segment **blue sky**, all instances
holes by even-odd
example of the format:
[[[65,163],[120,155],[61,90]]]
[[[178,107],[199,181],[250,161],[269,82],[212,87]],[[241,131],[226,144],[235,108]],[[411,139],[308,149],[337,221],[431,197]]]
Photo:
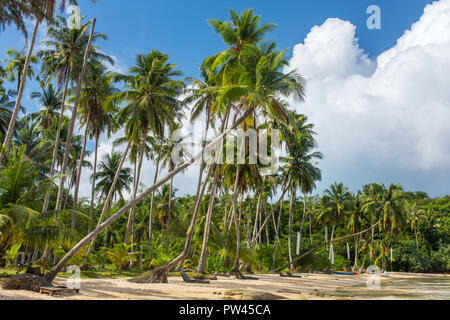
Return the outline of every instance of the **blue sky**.
[[[373,74],[377,75],[377,57],[390,49],[397,50],[397,41],[423,15],[425,6],[434,2],[430,0],[349,0],[241,1],[200,1],[100,0],[96,5],[87,0],[79,0],[82,15],[90,18],[97,17],[96,31],[107,34],[110,39],[96,43],[107,53],[117,59],[116,69],[125,71],[133,63],[135,54],[157,49],[169,54],[170,58],[186,76],[198,76],[198,67],[204,58],[224,49],[224,44],[208,25],[207,20],[213,18],[228,20],[230,7],[239,12],[247,8],[254,8],[256,13],[262,15],[263,21],[277,23],[279,27],[267,38],[276,41],[280,49],[289,48],[289,56],[293,55],[293,47],[303,42],[314,26],[320,26],[321,35],[326,33],[323,25],[329,18],[338,18],[336,27],[344,26],[347,21],[355,27],[354,41],[367,54],[371,67],[366,75],[353,70],[344,75],[350,79],[355,75],[369,78]],[[311,111],[311,119],[318,127],[320,147],[326,158],[323,166],[324,178],[317,188],[319,192],[335,181],[342,181],[355,191],[365,182],[404,183],[407,189],[427,191],[433,195],[445,195],[450,189],[450,185],[445,176],[450,176],[448,153],[441,154],[442,161],[420,160],[425,163],[417,168],[399,158],[411,156],[416,147],[411,145],[416,136],[411,133],[405,141],[399,131],[395,134],[386,135],[386,142],[390,139],[399,144],[390,146],[380,145],[368,146],[355,144],[355,148],[373,150],[405,149],[403,154],[392,153],[390,159],[380,153],[367,157],[349,152],[348,158],[344,158],[327,143],[326,121]],[[0,59],[6,58],[5,52],[8,47],[22,48],[24,44],[23,38],[16,30],[9,28],[0,34]],[[368,5],[377,5],[381,8],[382,30],[369,30],[365,24],[368,16],[366,12]],[[37,89],[36,83],[30,83],[26,90],[25,107],[32,112],[37,109],[36,103],[28,99],[29,93]],[[188,192],[195,174],[187,174],[177,185],[182,193]],[[448,131],[443,131],[444,140],[429,152],[437,155],[444,147],[447,152]],[[402,104],[392,103],[400,110],[409,103],[405,97]],[[306,57],[305,48],[299,48],[298,57]],[[447,112],[450,100],[442,96]],[[348,141],[339,141],[343,145],[334,149],[342,150]],[[444,8],[440,17],[450,18]],[[303,60],[298,67],[302,69],[309,60]],[[39,39],[45,37],[45,30],[40,30]],[[342,28],[342,33],[351,32],[351,28]],[[311,101],[316,101],[316,95],[311,91]],[[382,93],[380,97],[389,97],[391,93]],[[327,108],[337,109],[333,106],[323,106],[324,113]],[[447,43],[444,32],[440,41]],[[321,71],[333,74],[333,70],[325,69]],[[326,47],[322,50],[333,50],[332,46]],[[314,76],[314,71],[304,71]],[[293,63],[299,61],[293,56]],[[307,103],[304,110],[309,110]],[[334,34],[333,39],[340,35]],[[450,0],[440,0],[446,3]],[[423,129],[418,128],[415,133]],[[423,142],[427,146],[432,144]]]

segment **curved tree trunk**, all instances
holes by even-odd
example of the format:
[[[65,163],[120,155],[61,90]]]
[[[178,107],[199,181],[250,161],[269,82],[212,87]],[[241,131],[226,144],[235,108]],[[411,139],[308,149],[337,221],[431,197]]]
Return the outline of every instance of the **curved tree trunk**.
[[[25,62],[20,83],[14,108],[3,143],[2,149],[0,152],[0,164],[4,157],[4,156],[8,154],[15,128],[16,123],[20,109],[22,99],[26,83],[27,76],[32,55],[36,39],[37,34],[41,20],[38,18],[36,18],[35,26],[33,32]]]
[[[86,48],[83,63],[82,69],[78,80],[74,105],[72,111],[72,115],[67,136],[66,143],[65,151],[63,160],[61,173],[62,175],[60,179],[57,198],[56,200],[55,211],[60,211],[61,207],[62,194],[64,185],[65,177],[64,175],[66,171],[70,153],[71,146],[71,142],[73,134],[75,123],[77,117],[80,98],[82,88],[82,84],[86,71],[89,53],[96,22],[96,20],[94,17],[92,24],[92,26],[88,42]]]

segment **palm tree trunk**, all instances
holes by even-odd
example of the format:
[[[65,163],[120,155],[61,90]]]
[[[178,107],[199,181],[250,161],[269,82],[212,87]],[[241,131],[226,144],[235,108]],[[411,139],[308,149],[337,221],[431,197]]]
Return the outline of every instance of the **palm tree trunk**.
[[[155,192],[153,191],[151,194],[151,201],[150,206],[148,231],[149,245],[149,261],[151,262],[153,258],[152,257],[152,230],[153,212],[154,196]],[[154,185],[157,181],[160,161],[159,154],[158,157],[156,164],[156,168],[154,178]]]
[[[52,159],[50,174],[51,179],[55,174],[55,170],[57,158],[60,142],[61,137],[60,137],[64,115],[65,107],[65,103],[67,94],[70,71],[70,67],[69,66],[65,80],[63,96],[61,112],[59,117],[57,130],[55,139],[55,143],[53,152]],[[48,209],[49,200],[50,196],[50,190],[48,190],[45,195],[43,208],[41,213],[45,214]]]
[[[129,243],[129,235],[131,226],[132,216],[133,209],[131,209],[128,216],[126,229],[123,242],[127,244]],[[138,162],[137,158],[134,162],[133,177],[133,186],[132,199],[134,199],[136,195],[137,191],[136,192],[137,186],[137,184],[136,183],[138,179],[137,174],[137,160]]]
[[[166,240],[165,249],[167,254],[169,253],[169,249],[170,239],[169,240],[170,232],[170,226],[171,208],[172,193],[173,185],[173,179],[174,178],[170,179],[169,190],[169,198],[168,209],[167,218],[166,235],[167,233]]]
[[[65,178],[64,174],[66,171],[70,153],[72,136],[73,134],[75,123],[77,117],[80,98],[82,88],[82,84],[86,71],[89,52],[90,47],[92,40],[93,35],[96,22],[96,20],[94,17],[92,24],[92,26],[88,42],[86,48],[83,62],[83,66],[77,83],[77,87],[76,91],[75,102],[72,111],[72,115],[70,123],[66,141],[66,146],[62,166],[61,174],[63,175],[60,180],[55,208],[55,211],[59,211],[61,207],[61,201]]]
[[[416,225],[414,229],[415,233],[415,237],[417,250],[419,250],[418,240],[417,227]]]
[[[96,229],[99,228],[102,223],[104,217],[107,209],[108,207],[108,203],[113,200],[112,199],[115,189],[115,187],[124,163],[127,157],[131,144],[131,142],[128,142],[128,143],[121,160],[115,174],[115,176],[111,185],[107,196],[104,202],[104,203],[101,214],[98,221]],[[95,243],[97,234],[96,234],[92,237],[91,246],[87,251],[88,255],[92,247]]]
[[[294,269],[293,267],[293,263],[291,245],[291,228],[293,211],[293,207],[295,195],[295,188],[293,185],[291,188],[291,195],[289,211],[288,226],[288,254],[290,270],[292,271]]]
[[[253,229],[252,238],[252,243],[255,238],[258,225],[260,209],[262,199],[262,195],[266,179],[266,177],[264,177],[262,186],[261,187],[258,198],[256,214],[255,221]]]
[[[233,271],[235,272],[239,272],[240,270],[240,247],[241,243],[240,238],[240,220],[238,215],[237,208],[239,192],[239,177],[241,172],[240,168],[242,167],[239,165],[237,165],[236,174],[235,184],[234,189],[234,194],[232,203],[233,211],[236,236],[236,246],[235,259]]]
[[[22,99],[26,83],[27,76],[32,55],[36,39],[37,34],[41,20],[36,17],[36,21],[27,55],[26,57],[19,88],[16,100],[15,105],[5,137],[0,155],[0,163],[1,163],[5,155],[9,154],[9,150],[14,132],[16,123],[20,109]]]
[[[217,187],[219,179],[219,166],[215,164],[215,174],[209,202],[207,214],[205,223],[205,227],[201,254],[197,270],[199,272],[204,273],[205,271],[207,252],[207,246],[210,230],[214,205],[216,194]]]
[[[333,241],[335,229],[336,223],[333,223],[331,236],[330,240]]]
[[[283,204],[283,200],[284,194],[281,199],[280,197],[280,207],[278,219],[278,223],[276,225],[275,222],[275,217],[274,220],[274,224],[275,236],[274,241],[273,260],[273,266],[272,270],[275,270],[276,266],[276,255],[277,245],[279,242],[281,246],[281,243],[279,235],[281,220]],[[274,208],[272,204],[272,213],[274,210]],[[272,215],[273,217],[275,216],[273,215]]]
[[[94,163],[93,173],[92,180],[91,201],[90,206],[89,217],[90,219],[88,227],[88,233],[90,233],[92,229],[92,223],[94,207],[95,190],[96,182],[96,170],[97,168],[98,150],[99,134],[96,134],[95,140]]]
[[[108,227],[105,228],[104,241],[103,246],[106,247],[108,246]],[[110,199],[107,205],[107,217],[108,219],[110,215],[110,211],[112,200],[113,199]]]
[[[358,266],[358,236],[355,236],[354,239],[355,252],[354,255],[355,253],[354,262],[354,269],[357,270]]]
[[[325,231],[325,243],[328,243],[328,226],[326,223],[324,227]],[[326,249],[328,249],[328,245],[326,245]]]
[[[267,224],[269,220],[273,215],[275,210],[275,208],[284,198],[285,193],[288,191],[288,188],[282,188],[282,193],[279,200],[277,202],[269,215],[268,215],[258,231],[257,236],[259,236],[264,229],[264,228]],[[252,250],[256,244],[256,241],[253,241],[251,247]]]
[[[131,208],[143,200],[154,191],[173,177],[187,168],[200,158],[206,149],[211,150],[216,147],[219,143],[223,142],[224,137],[238,126],[253,112],[253,108],[250,108],[237,120],[226,130],[207,146],[198,154],[187,161],[171,173],[167,175],[145,191],[135,199],[119,210],[74,246],[52,269],[47,276],[47,281],[52,282],[56,276],[62,269],[67,262],[84,246],[93,240],[97,235]],[[190,248],[194,231],[195,223],[198,213],[198,209],[199,201],[197,201],[197,209],[194,211],[189,228],[188,234],[183,252],[176,258],[170,262],[144,276],[142,281],[149,282],[167,282],[167,273],[175,267],[181,260],[185,258]],[[209,172],[205,181],[209,179],[211,172]],[[203,187],[206,188],[206,183]]]
[[[300,234],[300,245],[301,243],[302,234],[304,223],[304,222],[306,214],[306,195],[307,194],[303,193],[303,215],[301,220],[300,231],[299,230]]]
[[[311,210],[308,215],[309,217],[309,229],[310,243],[313,244],[312,233],[312,219]]]
[[[83,146],[81,152],[78,169],[77,168],[76,185],[75,183],[74,198],[73,206],[72,219],[71,230],[74,231],[76,227],[77,206],[79,189],[80,179],[81,177],[84,158],[84,156],[86,148],[87,138],[89,131],[89,120],[87,121],[84,136]],[[88,111],[88,116],[87,120],[90,116],[90,113]]]

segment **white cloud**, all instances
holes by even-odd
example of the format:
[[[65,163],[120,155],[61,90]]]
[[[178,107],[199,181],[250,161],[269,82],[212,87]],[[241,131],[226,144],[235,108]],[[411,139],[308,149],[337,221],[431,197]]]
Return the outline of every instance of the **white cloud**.
[[[376,61],[371,61],[359,46],[355,34],[356,28],[351,23],[337,19],[329,19],[320,26],[315,26],[307,36],[304,42],[295,46],[289,68],[297,68],[307,79],[307,98],[304,104],[294,104],[297,110],[309,116],[311,121],[316,125],[320,147],[326,157],[321,163],[324,179],[323,187],[335,180],[341,180],[357,188],[361,184],[375,181],[388,183],[395,182],[406,182],[408,187],[441,193],[448,182],[443,180],[442,173],[450,174],[450,92],[448,88],[450,64],[450,0],[443,0],[427,6],[421,19],[397,41],[396,45],[379,56]]]

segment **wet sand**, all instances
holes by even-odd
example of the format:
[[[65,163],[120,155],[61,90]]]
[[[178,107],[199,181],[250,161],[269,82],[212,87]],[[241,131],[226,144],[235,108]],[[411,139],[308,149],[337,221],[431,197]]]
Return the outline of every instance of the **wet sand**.
[[[23,291],[12,291],[0,289],[0,300],[135,300],[162,300],[166,299],[175,300],[179,299],[188,300],[220,300],[224,299],[237,300],[270,300],[274,299],[307,300],[386,299],[388,300],[401,299],[425,299],[450,300],[450,275],[402,273],[389,273],[381,278],[381,288],[367,288],[367,282],[369,275],[352,276],[305,273],[301,274],[302,278],[284,278],[274,274],[255,275],[260,280],[240,280],[233,278],[219,277],[208,284],[192,284],[184,283],[181,277],[169,277],[169,284],[138,284],[129,282],[126,278],[102,279],[81,279],[80,294],[67,294],[51,297],[45,294]],[[67,279],[59,276],[55,281],[55,285],[65,285]],[[5,280],[0,279],[0,283]]]

